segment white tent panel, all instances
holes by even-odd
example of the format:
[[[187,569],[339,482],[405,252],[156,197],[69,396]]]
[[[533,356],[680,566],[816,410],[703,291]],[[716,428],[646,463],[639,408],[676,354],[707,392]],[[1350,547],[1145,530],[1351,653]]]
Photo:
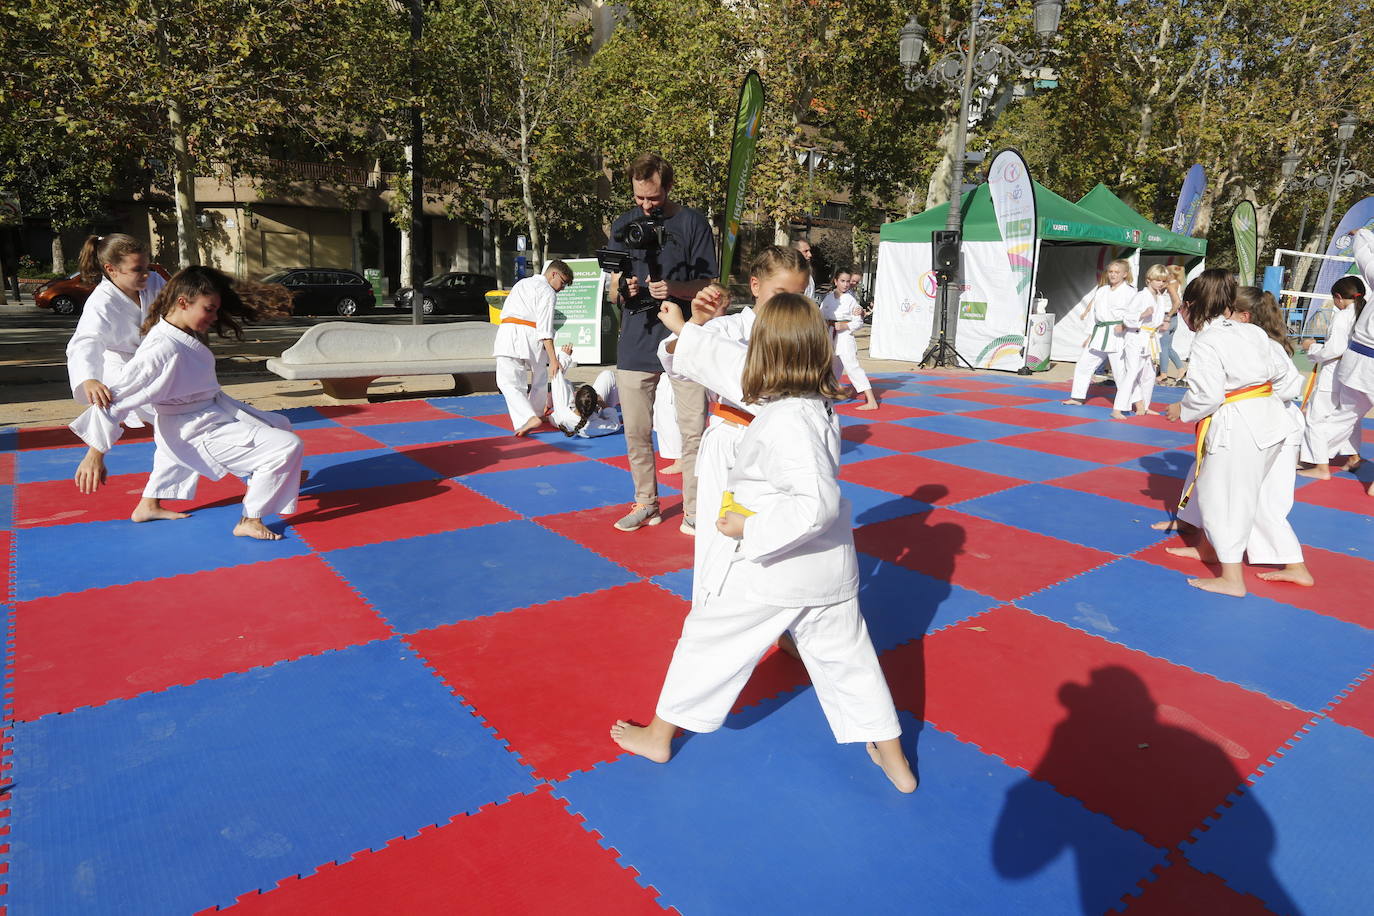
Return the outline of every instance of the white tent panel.
[[[870,357],[918,362],[928,347],[934,321],[937,286],[932,268],[931,245],[885,241],[880,243],[874,287],[874,311],[870,341]]]
[[[1024,350],[1027,319],[1027,303],[1016,291],[1016,277],[1009,264],[1005,245],[1000,242],[966,242],[963,246],[963,275],[967,278],[961,298],[955,343],[959,355],[976,368],[1015,372],[1025,365]]]

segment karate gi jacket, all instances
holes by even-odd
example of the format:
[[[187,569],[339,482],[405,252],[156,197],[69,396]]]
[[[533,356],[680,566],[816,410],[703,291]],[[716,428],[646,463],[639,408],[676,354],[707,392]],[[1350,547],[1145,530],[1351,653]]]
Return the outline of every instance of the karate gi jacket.
[[[1247,442],[1260,450],[1287,440],[1300,432],[1300,428],[1285,403],[1299,396],[1303,380],[1287,353],[1258,326],[1217,317],[1195,336],[1187,377],[1188,390],[1182,402],[1181,421],[1195,422],[1209,415],[1213,416],[1205,445],[1207,453],[1245,446]],[[1226,394],[1265,382],[1273,386],[1273,395],[1225,403]]]

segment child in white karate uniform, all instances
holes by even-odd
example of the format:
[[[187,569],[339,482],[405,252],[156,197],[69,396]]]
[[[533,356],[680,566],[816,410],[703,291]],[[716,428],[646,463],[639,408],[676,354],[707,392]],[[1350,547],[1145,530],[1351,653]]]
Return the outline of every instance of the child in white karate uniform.
[[[261,521],[265,515],[295,513],[304,445],[283,416],[254,409],[224,394],[216,378],[214,355],[206,344],[208,330],[242,335],[237,319],[260,317],[268,307],[280,307],[290,299],[284,288],[242,284],[262,309],[246,303],[227,276],[207,267],[193,267],[180,271],[165,286],[149,310],[142,343],[112,386],[109,406],[93,404],[70,426],[90,448],[75,474],[75,482],[82,493],[93,493],[106,479],[104,455],[122,435],[121,423],[137,411],[149,409],[158,415],[155,431],[158,447],[195,472],[216,480],[228,473],[249,478],[241,517],[232,534],[266,540],[281,539]]]
[[[521,279],[512,288],[502,308],[502,317],[493,346],[498,388],[505,399],[515,436],[524,437],[540,427],[547,402],[549,378],[557,371],[558,360],[553,341],[553,322],[557,294],[573,281],[572,271],[564,261],[552,260],[541,275]]]
[[[552,409],[551,420],[569,437],[593,438],[619,433],[623,427],[615,381],[615,374],[611,369],[600,372],[591,385],[580,385],[575,389],[565,374],[576,365],[572,358],[573,347],[566,345],[559,352],[559,370],[551,380]]]
[[[141,327],[156,296],[166,283],[162,276],[149,270],[149,249],[145,243],[121,232],[103,236],[89,236],[80,250],[79,263],[84,281],[97,284],[87,299],[66,350],[69,378],[75,401],[107,407],[111,404],[110,387],[137,350],[142,336]],[[181,519],[188,515],[162,507],[162,499],[189,500],[197,484],[197,473],[177,462],[164,448],[155,448],[152,471],[131,517],[134,522]],[[137,428],[156,423],[155,413],[137,410],[124,420],[126,427]]]
[[[1080,321],[1091,312],[1095,323],[1076,364],[1070,397],[1061,403],[1068,405],[1082,405],[1093,377],[1104,361],[1108,362],[1118,388],[1122,385],[1125,372],[1122,357],[1124,338],[1123,324],[1128,304],[1136,293],[1132,280],[1130,264],[1123,259],[1110,262],[1106,272],[1107,283],[1098,288],[1079,316]]]
[[[1332,441],[1340,441],[1342,436],[1348,437],[1358,452],[1361,441],[1360,422],[1374,406],[1374,311],[1356,303],[1357,315],[1352,329],[1350,343],[1337,368],[1335,381],[1339,384],[1338,415],[1341,427]],[[1366,227],[1353,232],[1352,254],[1363,277],[1366,290],[1374,286],[1374,233]],[[1367,494],[1374,497],[1374,481],[1367,488]]]
[[[1146,286],[1135,295],[1127,306],[1123,320],[1123,374],[1117,381],[1117,390],[1112,413],[1112,418],[1123,419],[1133,407],[1136,415],[1149,415],[1160,357],[1159,332],[1177,294],[1177,284],[1170,290],[1171,275],[1168,266],[1155,263],[1146,273]]]
[[[1283,565],[1284,569],[1259,573],[1262,579],[1311,584],[1298,541],[1285,515],[1293,500],[1278,496],[1285,482],[1291,494],[1292,477],[1291,456],[1299,428],[1284,403],[1296,398],[1302,383],[1289,354],[1260,327],[1227,317],[1239,294],[1233,275],[1214,268],[1203,272],[1184,292],[1182,316],[1196,335],[1191,353],[1187,395],[1167,410],[1169,419],[1196,422],[1198,443],[1194,486],[1185,490],[1183,505],[1196,498],[1205,539],[1199,547],[1168,548],[1171,553],[1221,564],[1220,577],[1191,579],[1188,584],[1204,590],[1238,597],[1246,595],[1242,563],[1248,545],[1264,545],[1265,555],[1251,560]]]
[[[682,473],[681,459],[682,451],[682,439],[681,430],[676,419],[676,409],[671,377],[666,373],[660,376],[655,391],[653,410],[653,429],[658,457],[672,462],[667,466],[660,468],[658,473],[666,475],[677,475]]]
[[[1303,406],[1307,422],[1299,459],[1309,467],[1297,472],[1303,476],[1325,480],[1331,478],[1330,459],[1338,455],[1356,455],[1349,466],[1353,470],[1359,463],[1359,424],[1352,426],[1340,409],[1341,386],[1336,382],[1337,369],[1348,349],[1356,319],[1364,311],[1366,288],[1360,277],[1347,275],[1339,279],[1330,289],[1335,313],[1326,339],[1320,343],[1306,338],[1301,343],[1314,366],[1303,396]],[[1344,436],[1338,442],[1335,437]]]
[[[617,720],[610,735],[622,748],[656,762],[667,762],[676,727],[707,733],[720,727],[758,660],[783,631],[792,632],[835,738],[841,743],[866,742],[869,755],[901,792],[914,792],[917,782],[899,744],[900,724],[858,605],[858,577],[849,506],[839,490],[840,426],[829,400],[841,394],[832,372],[833,349],[828,329],[812,301],[794,293],[774,296],[756,318],[748,347],[685,322],[672,305],[659,313],[667,325],[682,334],[676,354],[680,360],[697,347],[734,352],[743,359],[742,396],[758,412],[741,439],[715,528],[724,536],[694,572],[701,582],[665,679],[654,719],[647,727]]]
[[[837,362],[849,379],[857,394],[865,399],[865,404],[857,409],[866,411],[878,409],[878,402],[872,386],[860,363],[854,332],[863,326],[864,311],[850,291],[858,283],[858,276],[849,268],[840,268],[834,275],[834,288],[820,304],[822,314],[832,328],[834,348]],[[840,369],[835,371],[838,378]]]

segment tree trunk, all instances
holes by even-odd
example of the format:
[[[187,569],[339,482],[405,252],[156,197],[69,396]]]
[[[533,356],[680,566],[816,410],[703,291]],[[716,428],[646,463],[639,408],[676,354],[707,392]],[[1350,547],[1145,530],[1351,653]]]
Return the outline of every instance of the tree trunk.
[[[500,220],[493,214],[491,221],[491,231],[494,271],[499,288],[504,289],[503,268],[501,240]]]
[[[948,119],[936,145],[943,155],[933,172],[929,181],[925,206],[926,210],[947,202],[949,198],[949,181],[953,163],[954,148],[956,141],[958,111]]]
[[[789,234],[786,226],[781,219],[774,219],[774,235],[773,244],[778,246],[787,247],[790,243]]]
[[[529,152],[530,133],[528,124],[527,99],[526,92],[522,83],[519,92],[520,141],[519,156],[519,168],[523,206],[525,213],[529,235],[529,250],[532,254],[541,250],[541,237],[532,194],[532,179]]]
[[[59,275],[65,275],[66,271],[65,257],[62,238],[60,232],[55,232],[51,244],[52,272]]]
[[[479,259],[479,273],[486,273],[489,267],[493,262],[491,255],[493,247],[493,212],[495,205],[495,201],[483,201],[483,211],[481,233],[481,247]]]
[[[168,105],[168,118],[172,142],[174,166],[175,199],[178,233],[178,263],[182,269],[200,262],[198,235],[196,220],[195,179],[185,130],[183,109],[180,100],[170,99]]]

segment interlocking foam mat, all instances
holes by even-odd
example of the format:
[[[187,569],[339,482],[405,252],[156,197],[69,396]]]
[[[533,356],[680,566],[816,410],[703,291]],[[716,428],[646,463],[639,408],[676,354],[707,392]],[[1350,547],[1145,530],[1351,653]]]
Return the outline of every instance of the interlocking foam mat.
[[[1207,566],[1165,552],[1180,539],[1151,530],[1177,497],[1190,462],[1190,431],[1156,418],[1110,421],[1110,387],[1093,387],[1087,406],[1063,406],[1064,389],[1015,376],[914,372],[875,375],[884,406],[874,413],[843,405],[842,489],[853,505],[864,612],[904,726],[903,745],[923,781],[914,797],[895,794],[860,746],[834,744],[802,664],[777,650],[766,654],[719,733],[681,736],[666,767],[624,754],[606,735],[614,719],[648,720],[691,595],[692,540],[679,532],[681,477],[660,476],[664,524],[627,534],[611,527],[633,498],[622,439],[569,440],[551,428],[517,441],[495,396],[285,410],[306,442],[308,478],[296,516],[274,521],[281,543],[231,538],[243,484],[203,481],[186,522],[129,522],[153,449],[144,433],[113,449],[108,487],[82,498],[69,482],[82,450],[66,429],[0,429],[0,613],[6,640],[0,865],[6,913],[485,913],[1169,913],[1360,913],[1374,907],[1366,838],[1374,812],[1374,503],[1354,474],[1300,484],[1292,517],[1318,583],[1310,589],[1260,581],[1248,566],[1249,596],[1230,600],[1186,587]]]

